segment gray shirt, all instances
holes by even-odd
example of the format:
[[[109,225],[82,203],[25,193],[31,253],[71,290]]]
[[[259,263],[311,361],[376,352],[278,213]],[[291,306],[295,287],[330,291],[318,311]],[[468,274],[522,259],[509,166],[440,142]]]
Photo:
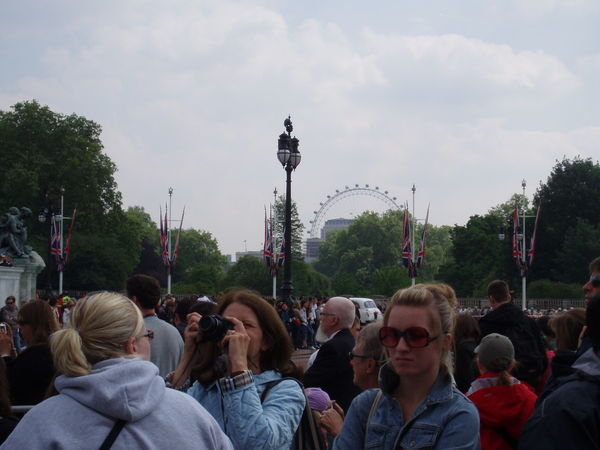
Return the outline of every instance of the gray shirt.
[[[183,354],[183,341],[179,332],[174,326],[160,319],[156,315],[144,316],[145,328],[154,332],[154,337],[151,343],[151,360],[159,369],[160,376],[163,377],[175,370]]]

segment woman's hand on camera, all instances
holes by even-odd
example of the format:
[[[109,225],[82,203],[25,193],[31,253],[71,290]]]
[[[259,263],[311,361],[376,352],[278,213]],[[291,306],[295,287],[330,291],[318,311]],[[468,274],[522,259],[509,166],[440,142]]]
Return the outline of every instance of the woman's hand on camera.
[[[187,315],[187,325],[184,331],[184,353],[194,353],[197,343],[202,339],[199,323],[202,317],[199,313],[194,312]]]
[[[227,349],[231,373],[247,370],[248,368],[248,347],[250,342],[250,338],[242,322],[234,317],[228,316],[224,317],[235,325],[232,330],[228,330],[222,341],[222,346]]]

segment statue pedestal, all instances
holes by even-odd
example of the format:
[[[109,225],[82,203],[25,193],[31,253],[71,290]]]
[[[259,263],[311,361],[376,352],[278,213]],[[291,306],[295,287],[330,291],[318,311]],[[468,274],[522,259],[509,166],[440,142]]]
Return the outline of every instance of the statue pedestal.
[[[13,260],[13,267],[0,266],[0,303],[3,303],[6,298],[10,295],[14,295],[18,303],[36,298],[36,282],[38,274],[42,271],[45,266],[43,259],[37,253],[33,251],[30,258],[18,258]]]

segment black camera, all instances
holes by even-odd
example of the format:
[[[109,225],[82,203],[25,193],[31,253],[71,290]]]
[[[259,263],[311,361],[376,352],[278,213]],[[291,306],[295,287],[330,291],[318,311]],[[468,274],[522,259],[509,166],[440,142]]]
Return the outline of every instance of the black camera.
[[[222,340],[228,330],[233,329],[234,324],[221,316],[216,314],[212,314],[203,316],[199,322],[199,326],[202,333],[202,341],[210,341],[217,342]]]

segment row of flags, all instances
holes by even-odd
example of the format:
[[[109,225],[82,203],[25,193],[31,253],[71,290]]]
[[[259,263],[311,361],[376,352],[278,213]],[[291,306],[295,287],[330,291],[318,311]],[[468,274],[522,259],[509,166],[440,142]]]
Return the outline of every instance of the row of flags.
[[[273,225],[272,215],[271,212],[268,219],[265,207],[265,214],[264,225],[265,229],[263,249],[263,260],[270,271],[272,277],[276,277],[279,268],[283,267],[285,260],[285,239],[282,237],[279,253],[275,254],[274,250],[276,247]]]
[[[513,214],[513,225],[512,248],[512,255],[518,268],[521,272],[521,276],[526,276],[528,269],[532,266],[534,259],[537,236],[537,232],[540,215],[541,206],[538,207],[535,219],[534,228],[530,242],[529,249],[523,248],[524,239],[519,239],[518,235],[525,231],[520,229],[519,220],[518,206],[516,204]]]
[[[75,209],[72,216],[66,241],[66,245],[62,248],[61,243],[61,226],[60,221],[54,213],[51,217],[50,238],[50,250],[52,255],[54,255],[57,263],[57,269],[60,273],[64,271],[69,259],[71,248],[71,241],[77,210]]]
[[[171,238],[168,232],[169,231],[168,214],[167,206],[165,204],[165,209],[164,220],[162,213],[162,207],[160,210],[160,216],[159,220],[160,224],[160,232],[161,252],[163,264],[170,270],[176,264],[178,257],[180,238],[182,227],[185,211],[185,206],[183,210],[180,223],[176,238],[173,252],[169,255],[169,242]]]
[[[407,203],[404,208],[403,223],[402,248],[402,261],[404,266],[408,268],[408,274],[410,278],[416,278],[418,274],[418,269],[422,267],[424,264],[426,249],[426,240],[428,228],[429,204],[428,207],[426,217],[422,231],[418,252],[413,256],[412,241],[412,233],[417,231],[411,228],[408,207]]]

